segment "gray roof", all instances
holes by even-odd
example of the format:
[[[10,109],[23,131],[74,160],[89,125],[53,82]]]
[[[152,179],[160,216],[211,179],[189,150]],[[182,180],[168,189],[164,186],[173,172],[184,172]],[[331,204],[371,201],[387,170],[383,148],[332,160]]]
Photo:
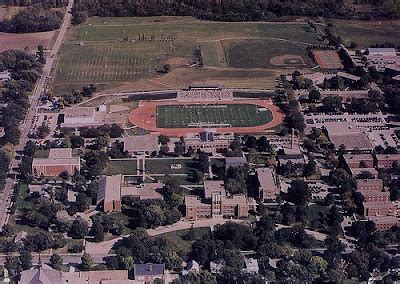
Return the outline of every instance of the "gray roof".
[[[21,278],[19,283],[30,284],[61,284],[62,282],[62,274],[60,271],[54,270],[49,267],[47,265],[43,266],[39,266],[39,268],[35,268],[30,270],[26,270],[21,272]]]
[[[165,271],[165,265],[163,264],[156,264],[149,263],[145,264],[134,264],[134,275],[137,276],[147,276],[164,275]]]

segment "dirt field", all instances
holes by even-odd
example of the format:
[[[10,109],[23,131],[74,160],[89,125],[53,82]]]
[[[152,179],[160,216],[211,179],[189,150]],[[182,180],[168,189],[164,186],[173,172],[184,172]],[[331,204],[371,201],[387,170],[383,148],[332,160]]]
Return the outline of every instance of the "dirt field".
[[[259,39],[274,38],[274,41],[288,41],[288,46],[293,41],[313,44],[319,42],[317,35],[307,29],[307,24],[303,23],[227,23],[197,20],[190,17],[150,17],[146,18],[92,18],[83,25],[72,28],[67,41],[64,45],[54,76],[51,88],[56,93],[78,89],[90,83],[96,83],[100,90],[131,87],[137,90],[157,90],[161,89],[186,87],[188,83],[210,81],[222,83],[229,87],[253,88],[275,88],[275,75],[280,68],[266,63],[262,71],[255,74],[254,70],[241,70],[259,68],[256,64],[237,68],[228,64],[225,45],[229,43],[229,39],[243,39],[254,38]],[[204,70],[189,67],[194,61],[194,51],[200,47],[203,55]],[[154,71],[165,64],[171,64],[171,71],[167,75],[162,76]],[[299,50],[290,54],[303,53],[304,43]],[[294,44],[290,49],[295,49],[301,46]],[[260,49],[259,53],[270,53]],[[246,75],[250,71],[254,76]],[[270,49],[275,45],[271,42]]]
[[[238,133],[263,133],[267,130],[281,124],[284,118],[284,115],[280,109],[273,105],[272,101],[268,100],[240,99],[241,100],[212,102],[195,102],[197,101],[189,102],[179,102],[176,100],[154,101],[140,101],[138,108],[134,109],[129,115],[129,121],[133,124],[148,131],[159,132],[168,136],[177,136],[175,137],[183,136],[190,133],[199,133],[204,131],[206,129],[201,127],[197,128],[161,128],[157,127],[157,106],[177,106],[198,104],[199,105],[205,105],[210,104],[214,105],[218,104],[222,105],[235,104],[251,104],[266,108],[271,111],[272,117],[271,121],[263,125],[246,127],[226,127],[216,128],[216,132],[223,133],[229,132]]]
[[[28,52],[36,52],[38,45],[42,45],[46,48],[51,48],[54,39],[57,33],[55,30],[50,32],[34,33],[24,34],[20,34],[0,33],[0,51],[3,51],[11,49],[19,49],[23,50],[28,47]]]

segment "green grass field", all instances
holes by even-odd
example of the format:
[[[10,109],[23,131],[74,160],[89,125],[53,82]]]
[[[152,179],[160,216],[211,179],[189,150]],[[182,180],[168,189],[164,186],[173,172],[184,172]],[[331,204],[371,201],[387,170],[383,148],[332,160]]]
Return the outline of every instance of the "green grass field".
[[[310,44],[319,43],[318,36],[307,29],[307,24],[301,23],[235,23],[204,21],[188,17],[106,18],[95,18],[88,19],[85,24],[71,28],[67,40],[63,46],[54,74],[51,88],[55,93],[65,91],[92,83],[98,84],[102,89],[130,83],[145,79],[157,81],[161,80],[155,70],[165,64],[169,64],[173,67],[168,80],[158,83],[158,87],[166,86],[171,88],[176,87],[180,73],[173,76],[175,69],[183,67],[180,65],[174,65],[177,60],[184,61],[188,64],[192,63],[194,50],[202,46],[205,66],[218,67],[222,69],[228,67],[225,58],[226,48],[222,45],[221,40],[263,39],[285,40],[305,42]],[[251,87],[251,83],[242,80],[238,81],[221,72],[221,78],[216,79],[229,87],[241,87],[243,82],[245,88]],[[203,78],[194,78],[197,74],[195,70],[186,66],[184,70],[187,75],[193,81],[201,81]],[[264,79],[273,86],[273,77]],[[139,41],[139,34],[147,39]]]
[[[104,170],[103,173],[105,175],[114,175],[118,174],[127,175],[136,175],[137,173],[137,160],[135,159],[131,159],[127,160],[112,160],[108,161],[107,166]]]
[[[230,67],[239,68],[281,68],[271,64],[270,61],[274,56],[291,55],[300,56],[306,64],[310,67],[313,62],[309,57],[306,50],[306,45],[290,42],[271,40],[231,40],[222,42],[225,48],[227,60]]]
[[[155,174],[185,174],[190,175],[198,166],[198,162],[194,160],[190,159],[174,158],[154,159],[150,158],[145,160],[146,173],[150,175]],[[171,169],[171,164],[181,164],[182,168],[180,169]]]
[[[235,127],[249,127],[262,125],[272,121],[272,114],[270,110],[251,104],[229,104],[227,105],[196,105],[174,106],[165,105],[165,106],[157,106],[157,127],[164,128],[185,128],[190,127],[190,124],[197,124],[197,123],[210,125],[225,124]]]
[[[337,31],[343,40],[346,45],[350,44],[351,42],[355,42],[359,48],[365,48],[369,47],[374,44],[380,44],[389,43],[393,44],[397,46],[400,45],[400,23],[399,19],[394,21],[384,21],[380,22],[372,21],[335,21],[335,27]]]

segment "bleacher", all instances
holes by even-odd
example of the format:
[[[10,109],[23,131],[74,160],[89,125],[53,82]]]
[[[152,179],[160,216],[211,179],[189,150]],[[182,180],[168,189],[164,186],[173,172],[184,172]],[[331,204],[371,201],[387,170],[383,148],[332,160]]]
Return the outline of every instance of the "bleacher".
[[[233,100],[233,92],[232,90],[222,89],[192,89],[188,90],[184,90],[178,91],[177,98],[180,101],[226,101]]]

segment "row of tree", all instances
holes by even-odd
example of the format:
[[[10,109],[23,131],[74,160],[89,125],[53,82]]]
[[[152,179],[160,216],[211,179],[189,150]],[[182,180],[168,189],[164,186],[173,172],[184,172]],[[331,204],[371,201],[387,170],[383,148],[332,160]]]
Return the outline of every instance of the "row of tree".
[[[63,13],[59,11],[55,11],[44,8],[40,6],[32,6],[18,12],[15,16],[8,20],[4,20],[0,22],[0,31],[8,33],[23,33],[42,32],[51,31],[59,28],[61,25],[63,17]]]
[[[293,15],[298,16],[313,16],[353,18],[353,17],[376,18],[380,17],[391,18],[400,16],[400,10],[393,1],[387,0],[383,0],[379,5],[379,9],[369,12],[355,12],[348,7],[343,0],[315,0],[311,1],[293,0],[243,0],[241,1],[229,0],[218,1],[214,0],[203,1],[197,0],[181,0],[165,1],[153,0],[149,1],[87,0],[76,0],[73,10],[73,19],[76,24],[81,23],[91,16],[113,17],[114,16],[179,16],[183,15],[188,16],[192,16],[203,19],[225,21],[256,21],[269,20],[277,17]]]

